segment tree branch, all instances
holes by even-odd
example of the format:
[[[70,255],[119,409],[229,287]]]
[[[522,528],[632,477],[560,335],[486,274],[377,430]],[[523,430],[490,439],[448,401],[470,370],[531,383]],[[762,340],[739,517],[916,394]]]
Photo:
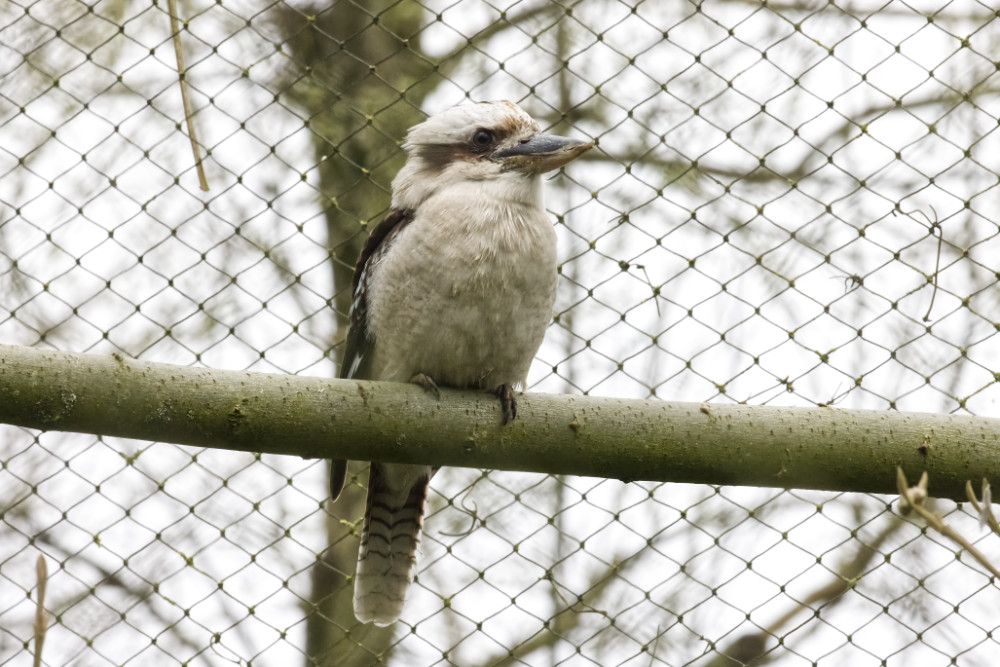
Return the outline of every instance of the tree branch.
[[[71,431],[246,451],[314,457],[388,461],[644,480],[888,493],[895,491],[896,465],[915,475],[928,470],[941,497],[963,499],[966,479],[1000,479],[1000,420],[980,417],[879,411],[683,403],[585,396],[528,394],[519,399],[518,420],[502,428],[498,401],[487,392],[443,390],[439,401],[412,385],[219,370],[154,363],[113,356],[82,355],[0,344],[0,423],[44,430]]]

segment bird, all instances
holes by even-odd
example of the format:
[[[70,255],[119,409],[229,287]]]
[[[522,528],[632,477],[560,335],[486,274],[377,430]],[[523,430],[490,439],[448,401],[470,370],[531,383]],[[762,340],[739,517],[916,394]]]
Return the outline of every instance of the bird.
[[[500,400],[501,424],[510,423],[517,415],[515,388],[522,388],[552,316],[557,282],[556,234],[543,204],[541,175],[571,162],[594,146],[594,142],[546,134],[531,116],[509,100],[461,104],[434,115],[409,129],[402,145],[408,159],[393,180],[390,212],[371,232],[362,249],[353,276],[349,325],[340,375],[344,378],[418,383],[434,395],[440,387],[488,390]],[[354,585],[354,611],[358,621],[387,627],[400,617],[412,579],[428,484],[437,467],[372,461]],[[331,498],[336,501],[346,481],[346,461],[333,461],[331,476]]]

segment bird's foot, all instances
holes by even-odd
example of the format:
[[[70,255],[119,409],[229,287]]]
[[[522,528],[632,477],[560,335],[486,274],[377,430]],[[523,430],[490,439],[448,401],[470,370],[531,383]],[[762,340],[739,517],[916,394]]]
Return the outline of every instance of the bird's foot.
[[[502,414],[502,425],[506,425],[515,419],[517,414],[517,405],[514,391],[510,384],[502,384],[495,391],[496,396],[500,399]]]
[[[420,386],[428,393],[432,394],[436,399],[440,400],[440,393],[436,384],[432,378],[422,373],[415,373],[409,380],[409,382]]]

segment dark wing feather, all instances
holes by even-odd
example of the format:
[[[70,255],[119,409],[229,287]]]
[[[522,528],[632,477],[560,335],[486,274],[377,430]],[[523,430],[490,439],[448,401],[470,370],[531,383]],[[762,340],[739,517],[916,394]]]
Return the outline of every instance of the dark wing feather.
[[[351,378],[368,379],[366,359],[375,343],[374,335],[367,328],[368,293],[367,282],[371,276],[369,268],[388,247],[393,237],[413,219],[413,211],[408,209],[396,209],[391,212],[373,229],[362,250],[355,268],[352,284],[352,297],[349,328],[345,343],[345,351],[339,377],[347,379]]]
[[[340,370],[340,378],[370,379],[369,368],[375,341],[373,333],[368,330],[367,321],[368,300],[367,295],[367,282],[370,278],[370,267],[388,247],[395,235],[413,219],[413,211],[409,209],[394,209],[374,229],[366,241],[356,265],[352,283],[352,299],[349,318],[349,328],[346,338],[344,355]],[[336,500],[342,491],[346,478],[346,461],[335,459],[332,463],[330,486],[332,500]]]

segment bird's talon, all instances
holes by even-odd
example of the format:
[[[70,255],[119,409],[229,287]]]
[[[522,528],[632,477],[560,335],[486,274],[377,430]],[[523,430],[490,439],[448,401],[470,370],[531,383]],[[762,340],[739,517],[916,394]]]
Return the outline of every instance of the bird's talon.
[[[409,382],[420,386],[428,393],[432,394],[436,399],[440,400],[440,393],[436,384],[432,378],[422,373],[416,373],[409,380]]]
[[[517,405],[514,391],[510,384],[503,384],[497,388],[495,392],[501,403],[502,419],[502,425],[506,425],[515,419],[517,414]]]

